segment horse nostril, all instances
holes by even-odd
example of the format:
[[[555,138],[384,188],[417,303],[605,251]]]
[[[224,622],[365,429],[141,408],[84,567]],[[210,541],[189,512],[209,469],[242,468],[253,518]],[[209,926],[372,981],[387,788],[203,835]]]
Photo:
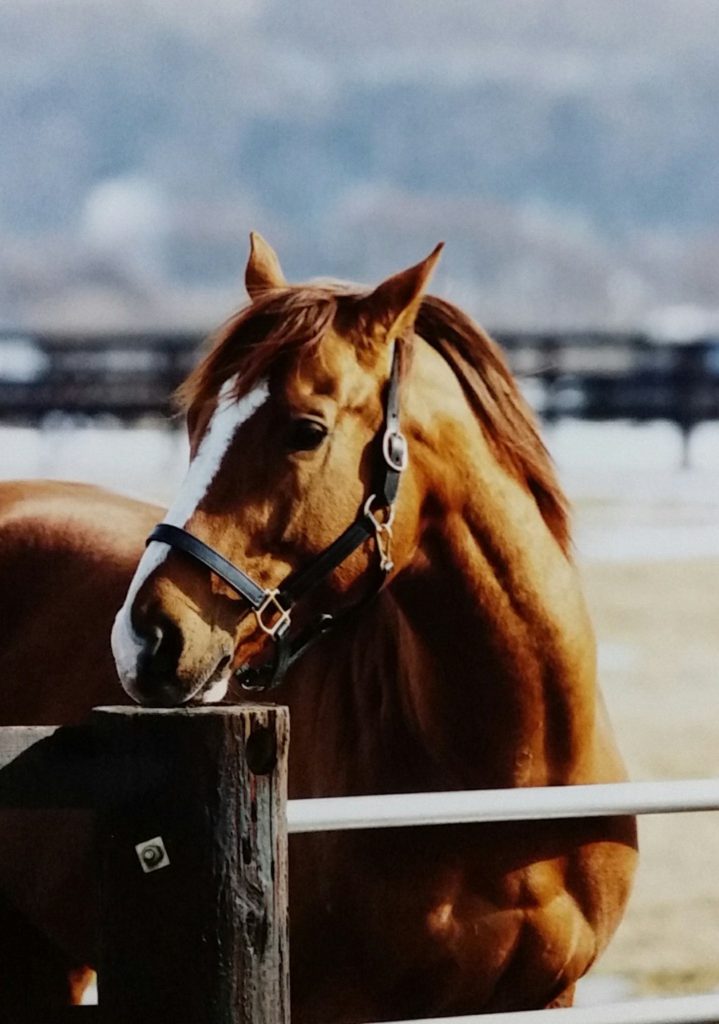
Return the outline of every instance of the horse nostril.
[[[145,644],[146,656],[153,657],[160,647],[163,639],[163,630],[158,626],[153,626],[144,638],[146,642]]]
[[[145,626],[137,632],[145,644],[139,658],[139,665],[141,672],[156,676],[166,676],[174,674],[178,666],[183,645],[182,635],[178,626],[168,618],[163,617],[160,621]]]

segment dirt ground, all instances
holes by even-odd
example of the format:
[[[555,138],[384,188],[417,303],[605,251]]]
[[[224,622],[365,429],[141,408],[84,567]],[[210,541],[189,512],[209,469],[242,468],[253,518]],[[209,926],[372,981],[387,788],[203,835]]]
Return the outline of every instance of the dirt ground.
[[[591,560],[579,558],[599,642],[600,679],[632,779],[709,777],[719,775],[719,558],[715,556],[683,558],[659,552],[655,560],[602,560],[595,547]],[[643,994],[697,992],[719,988],[719,813],[647,816],[640,819],[640,866],[633,895],[621,929],[594,973],[626,977],[628,990]],[[617,529],[621,529],[620,512],[600,503],[579,507],[578,517],[585,526],[601,522],[611,540],[612,516],[617,515]],[[656,521],[658,511],[647,510],[647,520]],[[688,531],[703,524],[688,522]]]

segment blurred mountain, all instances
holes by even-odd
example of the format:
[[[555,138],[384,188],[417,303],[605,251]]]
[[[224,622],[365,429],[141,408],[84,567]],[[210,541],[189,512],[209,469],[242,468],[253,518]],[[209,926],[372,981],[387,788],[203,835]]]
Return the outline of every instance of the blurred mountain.
[[[257,226],[279,247],[290,277],[328,274],[369,281],[421,257],[440,237],[449,242],[437,287],[495,326],[628,326],[661,316],[663,306],[719,307],[719,133],[716,121],[719,74],[718,0],[369,0],[206,0],[201,6],[168,0],[9,0],[0,9],[0,322],[62,324],[212,323],[237,304],[247,230]]]

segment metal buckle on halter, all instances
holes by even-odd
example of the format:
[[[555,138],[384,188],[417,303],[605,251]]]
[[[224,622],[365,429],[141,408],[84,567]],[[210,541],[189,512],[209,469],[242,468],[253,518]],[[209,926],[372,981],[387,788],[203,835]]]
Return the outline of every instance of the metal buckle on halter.
[[[254,612],[258,625],[270,638],[275,639],[283,634],[290,625],[290,610],[283,607],[278,598],[279,592],[276,588],[266,592],[266,596],[262,603]],[[263,614],[269,609],[280,614],[279,618],[270,626],[263,621]]]
[[[388,430],[383,434],[382,448],[384,459],[389,468],[399,473],[403,472],[406,468],[408,463],[408,447],[406,439],[400,430]]]
[[[364,513],[370,520],[374,528],[378,552],[380,556],[380,569],[387,574],[393,569],[394,564],[391,558],[392,526],[395,516],[395,508],[394,504],[387,506],[387,518],[385,522],[380,521],[372,510],[371,506],[376,499],[376,495],[372,493],[364,504]]]

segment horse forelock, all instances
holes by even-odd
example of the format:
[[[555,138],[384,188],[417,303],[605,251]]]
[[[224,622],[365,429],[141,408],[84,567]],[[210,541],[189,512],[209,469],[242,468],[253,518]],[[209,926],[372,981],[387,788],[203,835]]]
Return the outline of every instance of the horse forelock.
[[[317,347],[334,320],[337,310],[337,291],[328,286],[273,289],[242,309],[209,338],[211,348],[175,394],[175,400],[182,412],[215,398],[226,379],[236,377],[235,394],[238,398],[261,379],[269,376],[279,360],[291,352],[308,351]]]
[[[571,545],[568,504],[560,486],[552,460],[540,436],[535,417],[521,393],[497,344],[459,308],[434,296],[426,296],[421,306],[415,324],[416,333],[442,356],[457,377],[498,461],[531,492],[547,525],[564,552],[569,553]],[[287,355],[315,351],[331,326],[346,334],[354,301],[366,296],[367,290],[340,282],[324,282],[271,290],[238,312],[211,338],[212,348],[177,392],[178,404],[185,410],[214,399],[228,378],[235,377],[235,397],[244,394],[261,379],[270,376],[275,365]]]

